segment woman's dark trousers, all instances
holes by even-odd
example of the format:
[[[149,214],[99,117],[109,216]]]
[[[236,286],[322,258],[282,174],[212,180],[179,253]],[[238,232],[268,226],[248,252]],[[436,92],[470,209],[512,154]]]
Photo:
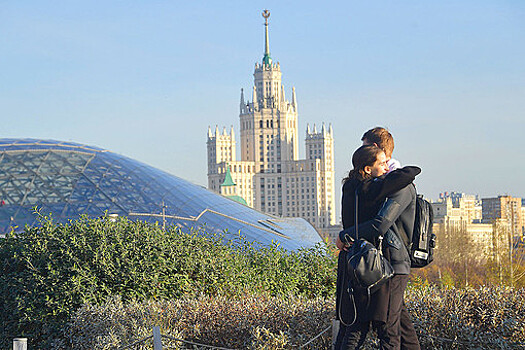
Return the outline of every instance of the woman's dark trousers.
[[[408,275],[394,275],[390,281],[390,288],[387,320],[384,322],[373,321],[372,326],[377,333],[380,343],[380,349],[385,350],[420,350],[419,342],[412,321],[403,301],[403,297],[408,281]],[[363,345],[370,327],[370,322],[360,322],[346,328],[344,338],[338,339],[342,344],[341,349],[350,350],[358,349]]]

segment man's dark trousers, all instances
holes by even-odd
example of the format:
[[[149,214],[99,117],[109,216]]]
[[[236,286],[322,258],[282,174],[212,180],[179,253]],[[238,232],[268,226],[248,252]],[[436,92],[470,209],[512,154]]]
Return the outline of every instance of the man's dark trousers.
[[[388,314],[386,323],[378,323],[374,322],[374,327],[377,331],[380,342],[380,349],[391,350],[405,349],[408,350],[419,350],[420,348],[416,333],[408,312],[404,304],[404,293],[409,279],[409,275],[394,275],[389,282],[390,284],[390,296]],[[402,334],[403,338],[402,345],[400,342]],[[403,323],[401,320],[403,317]]]

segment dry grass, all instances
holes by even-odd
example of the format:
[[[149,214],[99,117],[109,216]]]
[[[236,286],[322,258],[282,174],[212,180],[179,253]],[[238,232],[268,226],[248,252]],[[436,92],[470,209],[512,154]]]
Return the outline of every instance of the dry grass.
[[[113,298],[98,306],[87,304],[76,313],[56,344],[56,348],[95,349],[112,349],[149,335],[154,324],[160,326],[163,334],[212,345],[241,349],[291,349],[306,342],[330,325],[335,305],[333,299],[317,299],[250,296],[244,298],[205,297],[168,301],[150,301],[123,303],[119,298]],[[423,347],[429,349],[507,349],[520,348],[519,343],[525,344],[525,291],[506,288],[485,288],[465,290],[452,289],[442,290],[435,288],[420,288],[407,291],[406,302],[411,313]],[[310,348],[329,349],[331,342],[331,331],[313,343]],[[374,349],[374,341],[370,337],[365,348]]]

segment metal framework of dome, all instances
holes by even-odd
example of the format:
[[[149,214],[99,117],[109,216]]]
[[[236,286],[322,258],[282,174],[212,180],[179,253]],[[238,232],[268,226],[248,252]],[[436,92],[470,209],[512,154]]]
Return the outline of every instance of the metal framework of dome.
[[[306,220],[299,218],[279,218],[262,213],[182,179],[132,159],[100,148],[69,142],[29,139],[0,139],[0,232],[5,233],[13,229],[20,230],[24,225],[38,225],[33,208],[38,207],[43,214],[51,213],[54,221],[63,223],[77,219],[83,214],[93,217],[111,214],[148,221],[177,225],[184,229],[206,225],[207,232],[225,233],[226,239],[240,234],[248,240],[268,244],[274,241],[279,242],[283,248],[290,250],[311,246],[322,240],[318,233]]]

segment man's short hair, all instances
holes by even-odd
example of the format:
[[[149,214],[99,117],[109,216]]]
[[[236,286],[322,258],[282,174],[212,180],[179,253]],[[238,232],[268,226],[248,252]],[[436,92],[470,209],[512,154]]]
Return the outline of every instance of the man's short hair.
[[[366,141],[370,144],[375,144],[384,151],[386,156],[389,158],[391,158],[394,148],[394,141],[393,137],[387,129],[382,127],[376,127],[369,130],[362,135],[361,141]]]

